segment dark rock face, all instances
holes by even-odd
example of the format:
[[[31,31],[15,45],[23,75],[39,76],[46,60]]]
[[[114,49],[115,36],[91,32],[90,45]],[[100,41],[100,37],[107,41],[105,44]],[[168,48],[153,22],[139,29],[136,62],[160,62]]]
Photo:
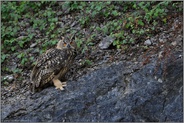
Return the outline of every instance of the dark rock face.
[[[160,77],[163,73],[161,69],[155,74],[155,70],[154,63],[148,64],[139,70],[131,63],[124,63],[122,62],[114,64],[102,68],[94,71],[88,74],[84,75],[79,79],[75,81],[68,81],[68,84],[64,91],[60,91],[56,90],[52,87],[47,88],[40,92],[33,95],[29,95],[26,100],[19,101],[14,105],[2,105],[2,121],[24,121],[39,122],[43,121],[47,122],[60,122],[64,121],[69,122],[85,121],[86,122],[90,121],[111,122],[128,122],[135,121],[139,122],[143,121],[156,122],[171,121],[175,122],[178,121],[182,122],[183,118],[183,63],[182,59],[179,59],[174,62],[168,65],[167,73],[165,78],[161,81],[154,77],[156,76]]]

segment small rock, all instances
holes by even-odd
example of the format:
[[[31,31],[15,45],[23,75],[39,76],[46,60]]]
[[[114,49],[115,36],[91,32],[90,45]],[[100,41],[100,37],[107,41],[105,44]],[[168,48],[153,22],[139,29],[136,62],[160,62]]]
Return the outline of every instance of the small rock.
[[[160,83],[164,82],[162,80],[162,79],[159,78],[158,81]]]
[[[71,27],[74,27],[77,23],[75,20],[71,25]]]
[[[69,7],[71,6],[67,5],[62,7],[62,11],[66,14],[68,14],[70,11]]]
[[[108,36],[104,38],[99,44],[100,49],[106,49],[111,45],[114,40],[112,37]]]
[[[177,42],[175,41],[171,43],[174,47],[175,46],[177,45]]]
[[[21,40],[25,38],[25,36],[20,36],[16,39]]]
[[[17,67],[17,62],[19,61],[9,61],[9,64],[6,66],[9,70],[14,71]],[[16,59],[16,58],[15,57],[15,59]]]
[[[62,22],[58,22],[59,27],[64,27],[64,23]]]
[[[36,46],[37,44],[38,43],[34,43],[30,45],[30,48],[32,48]]]
[[[182,35],[178,35],[175,40],[177,41],[175,42],[179,42],[178,43],[183,41],[183,36]]]
[[[173,24],[172,23],[172,28],[173,30],[178,28],[179,22],[179,20],[175,20]]]
[[[162,58],[163,56],[163,51],[160,51],[158,55],[158,58]]]
[[[152,44],[152,45],[156,45],[157,44],[157,40],[156,37],[154,37],[150,39]]]
[[[168,12],[170,11],[167,9],[165,9],[166,14]]]
[[[39,48],[34,49],[34,47],[31,51],[31,53],[35,54],[39,53],[40,49],[39,51]]]
[[[165,36],[163,35],[159,37],[159,42],[161,43],[165,43],[167,40]]]
[[[62,11],[58,11],[57,14],[57,16],[60,16],[64,13]]]
[[[159,38],[159,42],[161,42],[161,43],[165,41],[161,38]]]
[[[25,23],[26,28],[27,27],[30,27],[30,23]]]
[[[179,55],[179,58],[182,58],[182,55]]]
[[[27,35],[26,32],[22,31],[20,33],[21,36],[26,36]]]
[[[12,75],[8,75],[4,77],[4,80],[7,80],[8,82],[12,82],[14,78]]]
[[[149,39],[145,41],[144,44],[144,45],[148,45],[148,46],[152,44],[151,40]]]

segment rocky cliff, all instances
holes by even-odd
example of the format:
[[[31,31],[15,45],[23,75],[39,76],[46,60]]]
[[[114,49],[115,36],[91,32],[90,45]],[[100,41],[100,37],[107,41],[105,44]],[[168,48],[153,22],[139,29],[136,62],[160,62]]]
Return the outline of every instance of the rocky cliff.
[[[68,84],[64,91],[60,91],[56,90],[52,87],[47,88],[42,91],[32,95],[30,94],[25,100],[21,100],[12,105],[7,104],[2,106],[2,121],[17,121],[46,122],[77,122],[75,121],[84,122],[129,122],[133,121],[140,122],[144,121],[146,122],[150,121],[161,122],[171,121],[176,122],[183,120],[183,81],[183,62],[181,58],[177,58],[174,62],[167,64],[167,71],[163,78],[163,71],[161,67],[155,70],[155,63],[153,62],[148,64],[143,67],[136,67],[137,65],[131,62],[123,62],[113,63],[110,65],[100,68],[80,77],[80,78],[75,81],[68,81]]]

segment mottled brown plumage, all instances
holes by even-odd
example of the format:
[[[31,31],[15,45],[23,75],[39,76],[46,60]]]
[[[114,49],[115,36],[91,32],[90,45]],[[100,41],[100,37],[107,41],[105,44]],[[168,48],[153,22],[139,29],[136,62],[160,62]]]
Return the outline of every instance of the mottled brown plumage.
[[[60,89],[63,90],[63,87],[66,86],[66,83],[61,83],[59,79],[61,79],[65,74],[68,70],[72,63],[75,56],[75,52],[76,44],[75,42],[70,40],[68,38],[64,38],[58,42],[57,47],[46,51],[46,53],[41,55],[37,60],[36,64],[33,69],[31,75],[31,91],[35,93],[35,89],[41,88],[48,83],[53,82],[56,87],[56,89]]]

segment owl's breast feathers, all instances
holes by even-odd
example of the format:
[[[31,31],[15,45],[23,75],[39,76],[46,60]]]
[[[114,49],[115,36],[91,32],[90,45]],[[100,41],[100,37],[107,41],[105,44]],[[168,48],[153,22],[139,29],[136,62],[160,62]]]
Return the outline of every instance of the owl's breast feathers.
[[[44,54],[40,56],[37,60],[37,62],[33,69],[33,70],[31,74],[31,81],[33,88],[36,88],[44,85],[53,79],[53,78],[64,70],[66,72],[65,68],[66,70],[74,59],[74,51],[70,49],[50,49]]]

